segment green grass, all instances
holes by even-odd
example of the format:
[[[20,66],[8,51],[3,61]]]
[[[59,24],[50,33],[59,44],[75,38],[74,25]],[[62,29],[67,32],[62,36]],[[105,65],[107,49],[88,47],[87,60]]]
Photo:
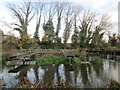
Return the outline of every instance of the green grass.
[[[91,58],[90,62],[95,65],[97,64],[98,65],[103,65],[103,59],[97,56],[95,56]]]
[[[50,55],[45,55],[41,57],[37,57],[36,60],[37,64],[62,64],[66,58],[62,56],[58,56]]]

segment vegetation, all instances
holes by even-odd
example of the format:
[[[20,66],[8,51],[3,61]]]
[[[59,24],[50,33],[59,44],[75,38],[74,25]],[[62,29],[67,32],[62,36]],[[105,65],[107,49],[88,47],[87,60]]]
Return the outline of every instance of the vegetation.
[[[99,15],[99,13],[95,12],[96,11],[83,9],[82,10],[81,6],[77,5],[73,7],[72,3],[66,2],[67,3],[61,2],[56,2],[52,3],[48,2],[47,3],[43,2],[34,3],[29,1],[30,2],[24,2],[19,3],[22,5],[15,4],[11,4],[10,3],[9,8],[14,15],[16,20],[18,20],[19,21],[13,24],[16,26],[14,26],[7,24],[7,26],[8,26],[15,30],[19,32],[20,36],[21,37],[16,37],[13,35],[9,34],[7,37],[3,35],[3,39],[2,42],[3,44],[12,48],[23,49],[28,49],[32,47],[39,47],[45,49],[61,49],[68,48],[66,49],[73,48],[93,48],[106,49],[106,46],[111,47],[115,47],[119,49],[120,41],[120,37],[115,34],[111,35],[107,35],[109,39],[108,41],[103,40],[104,36],[105,35],[106,35],[107,30],[111,28],[111,24],[107,15]],[[30,36],[28,32],[28,27],[32,20],[36,20],[35,30],[33,37]],[[39,28],[43,28],[44,32],[44,35],[41,34],[41,29]],[[67,43],[70,39],[71,43]],[[49,18],[45,18],[46,15]],[[62,26],[61,28],[61,24],[62,22]]]
[[[111,79],[111,83],[107,86],[109,88],[120,89],[120,83],[116,82],[118,81],[112,80]]]
[[[40,82],[41,81],[34,83],[36,84],[32,84],[28,78],[29,77],[25,77],[21,80],[20,84],[19,82],[16,86],[13,87],[18,88],[24,88],[22,89],[27,88],[72,88],[70,89],[75,88],[76,88],[76,86],[72,84],[66,82],[62,82],[55,84],[51,82],[52,83],[48,83],[48,81],[45,85],[42,81]],[[107,89],[116,89],[114,90],[120,89],[120,83],[116,82],[118,81],[112,80],[109,82],[111,83],[103,87],[97,87],[93,89],[97,90],[102,88]]]
[[[95,56],[91,58],[90,62],[95,65],[102,65],[103,63],[103,59],[97,56]]]
[[[0,56],[0,68],[2,65],[2,56]]]
[[[16,86],[13,87],[18,88],[24,88],[22,89],[27,88],[74,88],[75,86],[71,84],[65,82],[57,83],[58,84],[50,83],[45,84],[41,81],[40,83],[40,81],[35,83],[36,84],[32,84],[28,78],[29,77],[25,77],[21,80],[20,84],[19,82]]]
[[[76,49],[80,50],[76,53],[76,57],[67,59],[62,56],[48,55],[39,56],[35,55],[30,56],[31,60],[36,60],[37,64],[43,65],[50,64],[71,64],[69,65],[70,67],[72,63],[79,64],[82,62],[80,61],[86,60],[86,50],[90,49],[113,50],[120,50],[120,36],[115,34],[107,34],[108,40],[104,40],[104,37],[112,25],[107,15],[103,15],[98,12],[96,12],[93,10],[88,10],[83,7],[79,5],[73,5],[73,3],[65,2],[40,2],[38,1],[37,3],[30,1],[26,2],[18,2],[17,4],[11,3],[9,3],[9,8],[13,15],[14,15],[13,20],[16,20],[12,22],[9,22],[12,24],[8,24],[5,22],[7,26],[9,26],[12,30],[10,31],[15,31],[19,32],[20,37],[16,37],[13,33],[9,33],[5,36],[4,33],[0,33],[3,37],[1,41],[2,41],[2,49],[3,49],[2,53],[4,53],[0,57],[0,64],[6,64],[6,60],[9,56],[18,54],[18,51],[22,51],[22,53],[25,53],[31,51],[35,51],[35,49]],[[94,65],[100,65],[97,67],[92,67],[97,69],[101,65],[103,65],[103,61],[100,57],[96,56],[95,56],[91,58],[90,62]],[[18,88],[30,88],[37,87],[32,84],[29,86],[26,82],[29,79],[24,78],[25,82],[21,84],[18,85]],[[73,85],[66,83],[58,83],[55,87],[58,88],[63,88],[74,87]],[[112,80],[111,84],[113,88],[119,88],[120,86],[119,84]],[[29,27],[30,25],[35,29],[31,30],[35,33],[32,35],[29,34]],[[13,66],[16,64],[12,62],[7,65],[9,66]],[[31,25],[31,22],[36,22],[35,25]],[[48,85],[48,87],[53,87],[53,86]]]
[[[78,64],[82,62],[81,61],[79,58],[74,57],[73,60],[73,62]]]
[[[8,66],[15,66],[17,64],[13,62],[11,62],[6,65]]]
[[[66,58],[62,57],[64,56],[59,56],[49,55],[45,55],[41,57],[38,57],[36,58],[37,64],[59,64],[63,63]]]

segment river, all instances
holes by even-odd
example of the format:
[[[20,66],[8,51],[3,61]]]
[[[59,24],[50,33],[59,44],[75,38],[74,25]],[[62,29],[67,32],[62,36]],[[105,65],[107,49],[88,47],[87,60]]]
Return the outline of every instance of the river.
[[[66,64],[61,64],[55,65],[57,64],[47,65],[32,65],[20,66],[23,67],[19,69],[14,72],[10,71],[11,70],[17,67],[21,67],[18,65],[10,67],[8,66],[3,66],[3,67],[0,71],[0,77],[3,81],[3,85],[4,83],[6,88],[11,88],[19,83],[24,76],[27,76],[29,79],[31,83],[35,84],[37,82],[47,83],[56,85],[58,83],[65,82],[75,86],[77,88],[87,88],[102,87],[106,85],[110,82],[111,79],[120,82],[118,77],[120,74],[120,62],[117,60],[112,60],[104,59],[103,65],[102,66],[94,65],[88,63],[78,64],[70,64],[72,65]]]

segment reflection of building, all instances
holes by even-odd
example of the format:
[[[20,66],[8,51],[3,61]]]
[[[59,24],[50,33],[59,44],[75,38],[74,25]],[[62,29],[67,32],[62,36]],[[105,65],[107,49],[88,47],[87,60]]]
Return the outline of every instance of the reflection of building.
[[[118,33],[120,36],[120,0],[118,3]]]

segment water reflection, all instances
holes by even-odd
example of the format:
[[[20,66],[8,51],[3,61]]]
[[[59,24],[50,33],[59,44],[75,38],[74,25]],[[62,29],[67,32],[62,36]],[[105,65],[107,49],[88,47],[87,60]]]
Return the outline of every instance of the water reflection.
[[[33,84],[40,81],[41,82],[47,87],[47,86],[51,85],[53,87],[57,84],[63,82],[65,82],[74,85],[74,86],[79,88],[79,87],[83,88],[84,87],[95,87],[102,86],[106,85],[109,81],[110,79],[114,79],[117,80],[118,78],[118,63],[120,68],[120,63],[116,61],[104,60],[104,64],[100,66],[96,65],[86,64],[60,64],[54,65],[56,64],[50,65],[42,65],[44,66],[36,65],[29,65],[21,69],[20,70],[19,72],[15,73],[9,73],[8,71],[15,68],[16,67],[6,67],[8,66],[3,67],[3,72],[0,71],[0,74],[3,74],[0,77],[1,79],[3,76],[3,81],[8,85],[5,87],[12,87],[22,80],[24,76],[25,77],[28,77],[29,79]],[[11,81],[12,83],[12,84],[10,83]]]

